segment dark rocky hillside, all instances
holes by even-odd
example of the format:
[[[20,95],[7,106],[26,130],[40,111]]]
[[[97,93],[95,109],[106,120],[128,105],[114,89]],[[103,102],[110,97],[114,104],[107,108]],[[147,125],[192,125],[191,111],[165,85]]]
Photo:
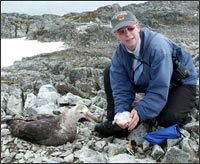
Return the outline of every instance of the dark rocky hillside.
[[[161,28],[178,26],[187,27],[193,27],[198,28],[199,24],[199,1],[153,1],[151,2],[147,2],[143,4],[134,4],[122,7],[120,7],[117,3],[112,5],[99,8],[93,12],[73,13],[69,13],[62,16],[52,15],[47,14],[40,16],[32,16],[24,14],[19,14],[15,13],[7,14],[1,13],[1,38],[7,38],[26,37],[29,39],[36,39],[42,41],[64,41],[68,44],[72,45],[93,45],[100,44],[108,42],[113,41],[114,37],[110,30],[110,20],[113,14],[118,11],[123,10],[127,10],[131,11],[136,15],[143,25],[158,29]]]

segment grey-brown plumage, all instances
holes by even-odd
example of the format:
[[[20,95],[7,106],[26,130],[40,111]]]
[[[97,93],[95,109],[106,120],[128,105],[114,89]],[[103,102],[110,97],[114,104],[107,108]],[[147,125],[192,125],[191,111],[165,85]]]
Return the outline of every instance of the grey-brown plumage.
[[[48,145],[57,146],[63,144],[67,142],[71,142],[75,139],[77,131],[77,124],[76,126],[77,121],[81,118],[85,118],[91,121],[92,120],[96,120],[96,117],[89,112],[88,108],[84,105],[81,104],[66,110],[61,114],[57,116],[43,114],[27,117],[23,119],[14,119],[7,122],[7,123],[12,134],[12,135],[20,138],[37,144]]]

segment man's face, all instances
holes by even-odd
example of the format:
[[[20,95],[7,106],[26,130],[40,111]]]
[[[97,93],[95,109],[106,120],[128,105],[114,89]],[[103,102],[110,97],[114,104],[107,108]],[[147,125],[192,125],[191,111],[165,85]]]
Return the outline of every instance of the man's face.
[[[133,25],[126,27],[118,30],[116,33],[117,33],[117,37],[129,50],[133,50],[135,49],[139,38],[140,26],[138,25]]]

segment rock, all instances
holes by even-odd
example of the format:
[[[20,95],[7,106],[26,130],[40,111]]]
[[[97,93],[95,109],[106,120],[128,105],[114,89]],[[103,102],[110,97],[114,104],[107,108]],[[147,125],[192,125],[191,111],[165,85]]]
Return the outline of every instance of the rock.
[[[163,162],[168,163],[173,163],[171,162],[178,163],[188,163],[189,161],[190,156],[189,153],[185,152],[177,147],[175,145],[174,147],[170,147],[167,151],[162,161],[163,164]]]
[[[154,145],[152,152],[152,154],[151,154],[154,160],[155,158],[156,162],[165,152],[164,151],[159,145]]]
[[[79,162],[88,163],[106,163],[107,161],[107,156],[104,154],[102,154],[96,151],[90,149],[86,146],[84,147],[80,150],[75,153],[75,157],[78,157],[79,158]]]

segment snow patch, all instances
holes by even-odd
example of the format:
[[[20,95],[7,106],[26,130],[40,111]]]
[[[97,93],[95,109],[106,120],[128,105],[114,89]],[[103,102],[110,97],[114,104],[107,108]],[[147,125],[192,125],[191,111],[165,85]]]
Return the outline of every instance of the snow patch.
[[[48,53],[63,50],[69,48],[67,45],[64,45],[64,42],[40,42],[36,40],[26,40],[26,38],[24,36],[23,38],[5,39],[1,39],[1,68],[4,67],[12,65],[15,62],[13,61],[18,61],[22,59],[24,57],[29,57],[43,53]]]

